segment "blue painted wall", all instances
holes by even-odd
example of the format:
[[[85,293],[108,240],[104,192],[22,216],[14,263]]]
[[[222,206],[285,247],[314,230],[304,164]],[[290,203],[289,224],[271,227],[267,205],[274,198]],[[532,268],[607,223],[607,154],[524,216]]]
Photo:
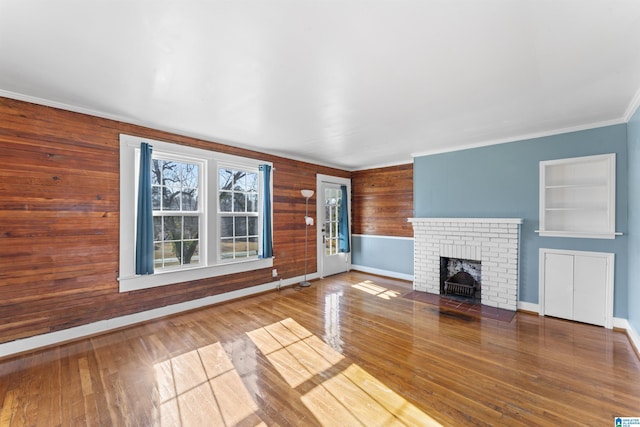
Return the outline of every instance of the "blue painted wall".
[[[569,249],[615,253],[614,317],[627,318],[628,310],[628,237],[627,207],[628,203],[627,140],[627,124],[600,128],[453,152],[414,158],[414,205],[415,217],[511,217],[523,219],[522,232],[519,300],[538,304],[538,268],[539,248]],[[613,240],[541,237],[533,231],[539,228],[539,161],[602,154],[617,153],[616,230],[625,234]]]
[[[409,275],[413,276],[413,264],[414,250],[413,239],[362,235],[352,235],[352,264],[397,273]]]
[[[629,192],[629,207],[628,211],[629,219],[629,243],[628,247],[629,263],[628,316],[629,322],[636,332],[640,332],[640,108],[638,108],[628,124],[627,130],[628,136]]]

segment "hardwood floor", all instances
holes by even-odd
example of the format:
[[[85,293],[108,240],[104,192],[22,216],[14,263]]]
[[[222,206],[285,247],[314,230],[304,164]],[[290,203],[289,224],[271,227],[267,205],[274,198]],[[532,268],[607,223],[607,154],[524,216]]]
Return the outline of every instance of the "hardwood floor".
[[[407,282],[352,272],[313,282],[311,288],[290,288],[150,322],[11,359],[0,360],[0,426],[198,426],[209,425],[244,426],[269,425],[296,426],[376,425],[491,426],[573,425],[612,426],[614,416],[640,416],[640,363],[624,333],[520,312],[509,322],[486,318],[441,314],[437,306],[401,297],[411,291]]]

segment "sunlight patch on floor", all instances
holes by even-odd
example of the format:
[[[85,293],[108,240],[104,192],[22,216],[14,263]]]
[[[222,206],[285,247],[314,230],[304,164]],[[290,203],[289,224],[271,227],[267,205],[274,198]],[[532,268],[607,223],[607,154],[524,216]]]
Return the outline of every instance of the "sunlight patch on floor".
[[[287,319],[246,333],[290,386],[294,388],[341,361],[344,357],[339,353],[291,319]]]
[[[256,414],[258,407],[246,389],[241,378],[219,342],[175,357],[154,365],[160,403],[159,426],[182,426],[205,425],[234,426],[238,425],[267,426]]]
[[[395,298],[399,296],[400,292],[388,289],[381,286],[375,284],[369,280],[365,280],[365,281],[352,285],[353,288],[357,289],[384,299],[390,300],[391,298]]]
[[[337,364],[346,360],[343,356],[290,318],[247,333],[258,348],[292,388],[296,388],[305,385],[304,389],[312,388],[301,396],[302,401],[323,426],[363,426],[393,425],[406,426],[441,426],[439,423],[383,384],[356,364],[350,364],[344,369],[338,370]],[[337,371],[331,375],[332,369]]]

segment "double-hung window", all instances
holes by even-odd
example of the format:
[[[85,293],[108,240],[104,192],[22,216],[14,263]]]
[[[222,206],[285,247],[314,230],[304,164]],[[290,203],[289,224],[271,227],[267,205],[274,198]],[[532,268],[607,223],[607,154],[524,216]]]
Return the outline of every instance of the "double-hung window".
[[[263,197],[271,192],[264,191],[259,166],[268,162],[121,134],[120,141],[120,291],[129,291],[272,267],[272,258],[261,258],[262,230],[266,215],[271,216],[273,212],[263,212]],[[140,142],[146,142],[153,147],[151,166],[151,192],[153,219],[153,241],[154,275],[135,275],[135,253],[136,225]]]
[[[220,246],[220,257],[224,260],[250,258],[258,255],[259,241],[258,224],[259,220],[258,207],[259,198],[258,189],[258,170],[250,170],[229,166],[221,166],[218,170],[218,186],[219,194],[218,215],[220,226],[219,242]]]
[[[179,268],[186,265],[198,265],[200,261],[200,224],[205,222],[203,207],[199,200],[199,190],[204,186],[200,179],[204,162],[196,160],[179,159],[174,156],[161,154],[152,156],[151,169],[152,199],[154,234],[154,269]]]

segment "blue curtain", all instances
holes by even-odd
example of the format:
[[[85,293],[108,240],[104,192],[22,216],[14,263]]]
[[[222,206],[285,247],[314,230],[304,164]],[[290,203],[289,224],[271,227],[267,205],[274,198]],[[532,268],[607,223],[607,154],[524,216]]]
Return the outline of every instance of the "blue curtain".
[[[265,164],[259,166],[262,198],[262,213],[263,217],[262,230],[262,245],[259,256],[261,258],[269,258],[273,257],[272,227],[271,206],[271,166]]]
[[[350,244],[349,219],[348,212],[349,214],[347,189],[346,185],[341,185],[341,202],[339,212],[338,239],[339,237],[338,246],[339,252],[346,253],[350,252]]]
[[[135,270],[136,274],[154,274],[154,254],[153,231],[152,197],[151,178],[151,170],[152,146],[146,143],[141,143],[137,209],[136,230],[136,249]]]

